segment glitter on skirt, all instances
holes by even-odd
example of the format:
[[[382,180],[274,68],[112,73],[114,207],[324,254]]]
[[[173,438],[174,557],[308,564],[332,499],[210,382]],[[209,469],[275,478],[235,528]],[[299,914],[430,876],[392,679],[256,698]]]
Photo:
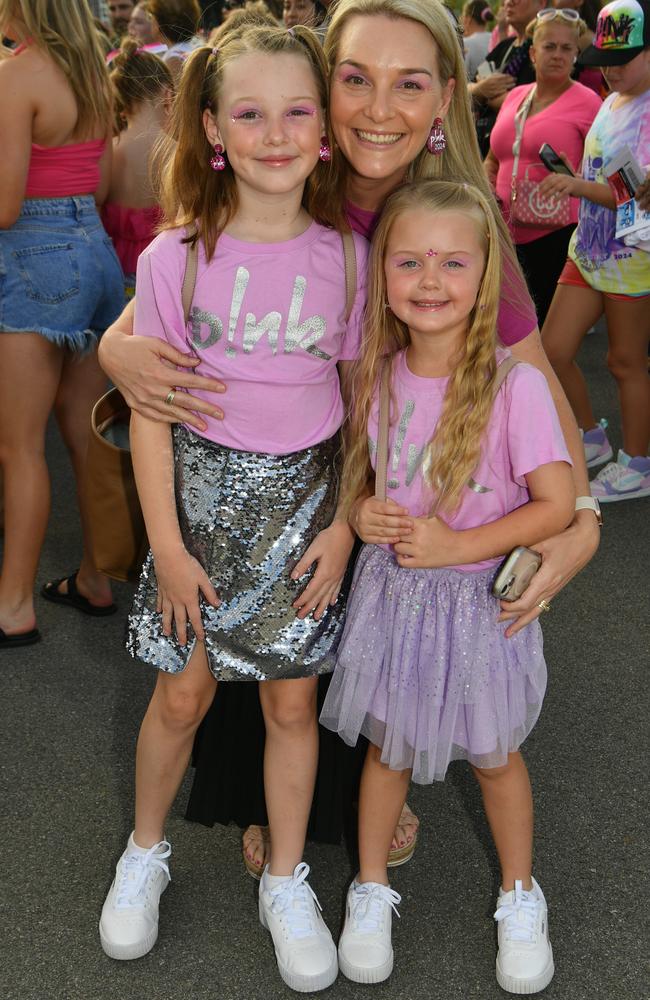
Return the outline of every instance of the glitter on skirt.
[[[540,627],[537,620],[508,640],[503,635],[508,624],[496,622],[500,607],[490,591],[494,569],[468,573],[450,569],[411,569],[399,567],[391,553],[370,545],[364,546],[358,559],[348,604],[347,621],[339,647],[335,670],[319,721],[353,746],[361,733],[382,750],[381,760],[394,770],[413,769],[413,780],[422,784],[443,779],[451,759],[465,759],[481,768],[505,765],[508,753],[517,749],[534,726],[541,709],[547,678]]]
[[[344,618],[344,592],[319,620],[297,618],[292,603],[307,585],[311,572],[292,582],[290,573],[316,535],[332,522],[337,505],[339,436],[297,453],[276,456],[231,450],[176,426],[173,431],[177,509],[184,545],[206,570],[223,603],[216,609],[200,600],[210,672],[219,680],[256,680],[298,678],[331,672]],[[127,649],[133,656],[172,674],[183,671],[196,641],[188,623],[188,645],[182,647],[174,636],[163,636],[160,615],[156,610],[157,584],[152,555],[148,552],[128,622]]]

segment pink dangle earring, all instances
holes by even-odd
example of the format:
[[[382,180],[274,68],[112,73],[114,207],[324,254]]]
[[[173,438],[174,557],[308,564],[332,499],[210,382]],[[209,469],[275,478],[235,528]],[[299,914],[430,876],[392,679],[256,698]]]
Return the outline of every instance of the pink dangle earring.
[[[214,147],[214,154],[210,160],[210,166],[215,171],[223,171],[226,166],[226,161],[223,148],[221,144],[217,143]]]
[[[329,163],[331,160],[331,148],[328,141],[327,135],[323,135],[320,141],[319,158],[322,162]]]
[[[439,155],[443,153],[446,147],[446,138],[443,125],[443,121],[440,117],[436,117],[433,122],[429,135],[426,142],[426,146],[429,153],[433,155]]]

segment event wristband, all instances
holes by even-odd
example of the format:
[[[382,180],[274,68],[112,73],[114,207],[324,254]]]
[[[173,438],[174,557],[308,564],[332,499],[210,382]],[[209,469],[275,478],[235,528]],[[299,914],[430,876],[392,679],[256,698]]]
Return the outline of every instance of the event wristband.
[[[578,511],[584,509],[588,509],[594,512],[598,525],[602,528],[603,520],[601,510],[598,500],[591,496],[581,496],[576,498],[575,510]]]

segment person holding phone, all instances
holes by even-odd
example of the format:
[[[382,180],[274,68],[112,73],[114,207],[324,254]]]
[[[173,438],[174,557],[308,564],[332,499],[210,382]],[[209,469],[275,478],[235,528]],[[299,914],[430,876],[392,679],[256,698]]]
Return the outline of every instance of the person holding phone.
[[[540,160],[540,148],[549,136],[553,137],[554,149],[563,154],[571,167],[576,168],[581,164],[585,137],[601,105],[600,98],[591,90],[570,78],[579,49],[579,39],[587,29],[576,10],[546,8],[538,13],[528,29],[528,36],[531,40],[530,57],[535,68],[536,82],[514,88],[506,97],[491,135],[489,152],[485,161],[485,169],[510,227],[518,256],[536,306],[540,327],[546,317],[578,217],[578,199],[571,199],[570,223],[557,228],[517,224],[511,219],[513,182],[523,178],[542,182],[549,170]]]

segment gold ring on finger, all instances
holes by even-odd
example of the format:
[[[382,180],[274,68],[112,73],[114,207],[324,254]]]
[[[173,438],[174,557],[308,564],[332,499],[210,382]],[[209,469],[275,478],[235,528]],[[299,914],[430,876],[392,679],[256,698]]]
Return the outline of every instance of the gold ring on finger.
[[[551,609],[551,604],[543,599],[538,603],[538,607],[544,612],[549,612]]]
[[[174,400],[176,393],[175,389],[171,389],[167,395],[165,399],[165,403],[170,406],[173,405]]]

